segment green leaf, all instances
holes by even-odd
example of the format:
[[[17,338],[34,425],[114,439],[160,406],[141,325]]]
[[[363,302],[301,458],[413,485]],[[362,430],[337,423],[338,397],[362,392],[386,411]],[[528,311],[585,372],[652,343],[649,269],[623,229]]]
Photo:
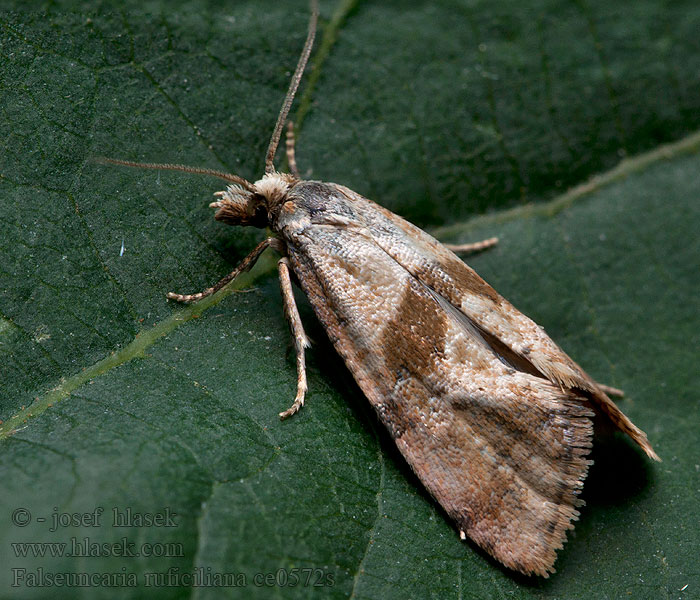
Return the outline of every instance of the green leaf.
[[[270,254],[232,289],[187,309],[165,301],[166,291],[199,291],[229,272],[263,235],[257,230],[227,228],[213,221],[207,203],[220,184],[198,176],[103,166],[88,159],[97,156],[208,166],[255,179],[262,173],[265,148],[306,32],[307,3],[128,2],[117,13],[109,2],[19,4],[0,13],[0,215],[3,233],[0,254],[0,597],[175,598],[351,596],[357,598],[685,598],[698,594],[698,347],[700,147],[699,10],[695,3],[512,2],[361,3],[322,3],[323,28],[299,103],[298,161],[304,176],[345,184],[453,242],[500,236],[499,246],[468,261],[500,292],[543,326],[594,377],[627,392],[619,406],[645,431],[664,462],[653,465],[621,435],[598,444],[584,494],[587,504],[548,580],[516,576],[458,538],[454,528],[408,468],[328,341],[302,294],[296,295],[310,337],[308,403],[296,417],[280,423],[277,414],[290,405],[295,393],[295,362]],[[114,511],[166,515],[166,523],[113,527]],[[102,556],[68,556],[72,546],[89,539]],[[63,578],[91,574],[78,588]],[[114,555],[121,547],[140,556]],[[28,542],[58,546],[16,546]]]

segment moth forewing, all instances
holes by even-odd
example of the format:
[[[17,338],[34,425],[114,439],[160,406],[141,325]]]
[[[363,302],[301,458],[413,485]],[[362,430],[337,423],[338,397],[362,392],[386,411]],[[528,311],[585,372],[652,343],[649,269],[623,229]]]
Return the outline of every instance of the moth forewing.
[[[519,572],[547,576],[581,503],[578,497],[588,470],[593,431],[589,402],[601,404],[596,385],[538,326],[511,306],[472,270],[429,235],[390,212],[346,188],[334,184],[301,181],[286,195],[284,224],[279,229],[298,280],[335,347],[421,481],[466,534],[498,560]],[[634,438],[651,456],[655,456],[644,435],[615,407],[617,418],[637,433]]]
[[[297,356],[297,393],[293,405],[280,416],[290,416],[303,405],[306,388],[304,349],[308,344],[291,289],[290,267],[330,339],[418,477],[457,525],[461,539],[468,537],[503,564],[522,573],[548,576],[572,522],[578,518],[579,495],[590,464],[594,409],[637,442],[650,457],[658,460],[645,435],[619,410],[600,387],[531,320],[517,310],[446,247],[414,225],[342,185],[300,180],[296,166],[291,124],[286,144],[291,174],[276,172],[273,163],[280,136],[311,50],[317,24],[317,5],[313,1],[309,33],[269,143],[264,176],[253,184],[236,175],[177,165],[143,164],[107,159],[120,165],[182,170],[219,176],[231,185],[215,195],[216,219],[229,224],[272,228],[276,236],[262,241],[232,273],[204,292],[189,295],[169,294],[170,299],[191,303],[214,293],[252,266],[266,247],[280,252],[279,270],[284,308],[294,337]],[[486,248],[496,242],[492,239],[470,245],[470,249]]]

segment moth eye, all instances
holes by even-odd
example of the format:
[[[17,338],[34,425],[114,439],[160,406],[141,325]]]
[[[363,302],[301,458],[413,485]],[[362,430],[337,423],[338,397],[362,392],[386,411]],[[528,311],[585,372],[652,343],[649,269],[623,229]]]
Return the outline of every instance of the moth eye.
[[[255,207],[254,216],[254,221],[267,221],[268,217],[267,210],[265,206],[260,204]]]

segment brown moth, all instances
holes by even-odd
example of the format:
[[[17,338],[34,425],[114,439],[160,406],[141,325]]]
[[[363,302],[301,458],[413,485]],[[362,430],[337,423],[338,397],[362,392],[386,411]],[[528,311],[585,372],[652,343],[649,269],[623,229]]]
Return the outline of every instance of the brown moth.
[[[271,228],[275,235],[261,242],[233,272],[209,289],[194,295],[167,294],[170,299],[191,303],[212,294],[250,268],[268,246],[282,254],[278,264],[284,308],[295,341],[298,377],[296,398],[282,419],[300,410],[307,390],[304,350],[309,344],[294,300],[291,273],[299,283],[332,342],[417,476],[456,524],[462,539],[469,537],[495,559],[520,573],[548,576],[582,503],[578,497],[591,462],[587,457],[592,445],[594,413],[627,434],[653,459],[660,460],[645,436],[606,395],[617,391],[597,383],[547,336],[543,329],[512,306],[449,249],[417,227],[340,184],[301,180],[294,159],[294,139],[290,124],[286,148],[290,174],[276,171],[273,163],[282,130],[313,45],[318,11],[313,2],[308,36],[268,146],[265,174],[254,184],[236,175],[177,165],[146,164],[106,159],[117,164],[212,174],[230,182],[226,190],[215,194],[216,219],[229,224]],[[458,248],[465,251],[485,248],[495,243],[494,239]]]

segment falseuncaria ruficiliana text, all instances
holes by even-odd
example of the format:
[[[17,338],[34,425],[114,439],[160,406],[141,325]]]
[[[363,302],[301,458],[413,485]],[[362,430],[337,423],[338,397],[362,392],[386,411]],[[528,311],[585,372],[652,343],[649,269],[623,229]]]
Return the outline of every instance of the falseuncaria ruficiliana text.
[[[268,246],[282,254],[278,264],[284,308],[295,341],[298,379],[296,399],[281,416],[288,417],[301,409],[307,389],[304,350],[309,344],[292,294],[292,274],[302,288],[335,347],[417,476],[457,525],[462,539],[468,537],[503,564],[522,573],[548,576],[573,521],[578,518],[579,495],[591,461],[587,458],[592,444],[594,413],[627,434],[653,459],[659,459],[644,434],[608,398],[609,389],[595,382],[546,335],[545,331],[511,305],[450,250],[417,227],[340,184],[301,180],[294,160],[294,139],[290,123],[287,143],[288,173],[277,172],[273,163],[284,124],[311,51],[317,23],[317,7],[313,5],[308,36],[269,143],[264,176],[253,183],[235,175],[176,165],[145,164],[106,159],[119,164],[213,174],[229,182],[227,190],[215,193],[215,218],[229,224],[271,228],[275,235],[261,242],[232,273],[204,292],[190,295],[167,294],[173,301],[194,302],[216,292],[254,264]],[[478,250],[496,242],[489,240],[467,247]]]

